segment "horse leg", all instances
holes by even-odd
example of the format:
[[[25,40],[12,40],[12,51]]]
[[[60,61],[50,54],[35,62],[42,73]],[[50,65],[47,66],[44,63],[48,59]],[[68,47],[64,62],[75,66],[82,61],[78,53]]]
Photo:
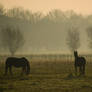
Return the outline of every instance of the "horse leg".
[[[27,72],[26,65],[24,68],[24,72],[26,75]]]
[[[25,70],[25,67],[22,67],[22,70],[21,74],[22,76]]]
[[[83,65],[83,75],[85,75],[85,65]]]
[[[3,75],[7,75],[8,70],[8,66],[6,64],[5,69],[5,74]]]
[[[75,74],[77,77],[77,66],[75,66]]]
[[[82,67],[80,65],[79,70],[81,76],[82,73]]]
[[[27,71],[26,66],[25,65],[24,70],[25,75]]]
[[[13,75],[12,71],[12,67],[10,65],[9,70],[10,74]]]

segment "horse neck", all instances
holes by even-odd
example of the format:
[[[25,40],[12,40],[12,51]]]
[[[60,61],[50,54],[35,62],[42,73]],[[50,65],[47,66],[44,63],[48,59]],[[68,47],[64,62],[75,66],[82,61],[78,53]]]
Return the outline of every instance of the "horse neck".
[[[76,55],[75,58],[75,60],[78,59],[78,55]]]

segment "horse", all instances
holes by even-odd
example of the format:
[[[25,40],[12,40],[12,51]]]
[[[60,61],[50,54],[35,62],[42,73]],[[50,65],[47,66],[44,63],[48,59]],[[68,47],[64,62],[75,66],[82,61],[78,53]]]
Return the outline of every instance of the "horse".
[[[74,51],[75,62],[74,67],[75,65],[75,73],[77,76],[77,67],[79,67],[80,76],[81,75],[85,75],[85,69],[86,59],[84,57],[80,57],[78,56],[78,52],[76,51]]]
[[[24,57],[20,58],[14,57],[9,57],[6,59],[5,66],[5,75],[7,75],[9,69],[10,74],[13,75],[12,70],[12,68],[13,66],[17,68],[21,67],[22,69],[22,73],[21,74],[25,73],[26,74],[28,75],[30,72],[30,65],[28,60]]]

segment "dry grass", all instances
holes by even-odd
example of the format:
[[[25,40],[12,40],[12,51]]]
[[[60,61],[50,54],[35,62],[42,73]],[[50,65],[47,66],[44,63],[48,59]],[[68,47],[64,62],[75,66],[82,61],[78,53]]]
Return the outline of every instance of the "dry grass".
[[[4,71],[4,63],[1,63],[0,66],[0,92],[92,92],[92,63],[87,63],[86,68],[86,76],[82,76],[82,77],[75,76],[74,71],[73,62],[65,62],[55,61],[51,62],[47,61],[41,62],[37,61],[39,62],[30,61],[31,71],[30,75],[29,76],[23,75],[25,76],[20,76],[21,69],[19,69],[13,68],[13,72],[14,74],[13,76],[7,75],[9,76],[5,76],[3,75]]]

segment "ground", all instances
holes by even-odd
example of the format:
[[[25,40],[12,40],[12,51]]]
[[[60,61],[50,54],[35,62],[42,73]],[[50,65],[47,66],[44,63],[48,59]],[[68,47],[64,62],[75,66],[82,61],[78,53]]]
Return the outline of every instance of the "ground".
[[[30,61],[31,71],[31,72],[28,76],[26,75],[21,76],[20,74],[21,72],[21,67],[20,69],[14,68],[12,69],[14,70],[12,70],[14,74],[12,75],[14,76],[10,76],[9,74],[6,76],[2,75],[4,74],[4,63],[1,63],[0,66],[0,92],[92,92],[92,63],[90,62],[86,64],[86,75],[84,76],[75,76],[74,71],[74,62],[67,62],[55,61],[47,62],[49,61],[43,62],[38,62],[40,61],[36,62]]]

